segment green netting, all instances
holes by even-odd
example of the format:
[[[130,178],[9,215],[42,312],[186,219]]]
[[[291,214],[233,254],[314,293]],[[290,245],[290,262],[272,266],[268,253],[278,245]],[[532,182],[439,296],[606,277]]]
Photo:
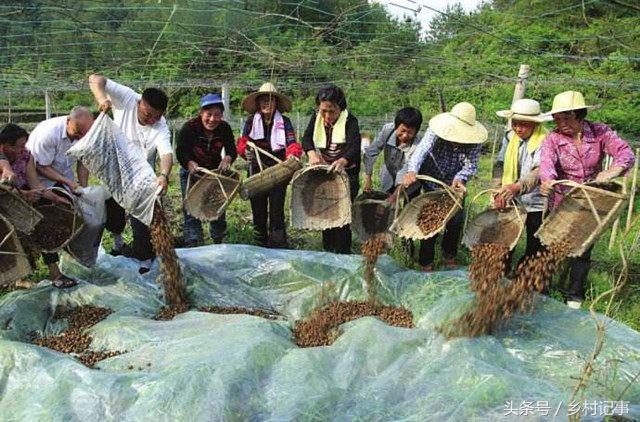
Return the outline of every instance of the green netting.
[[[178,251],[188,282],[188,292],[195,306],[238,306],[276,310],[284,316],[274,321],[246,315],[222,315],[190,311],[166,322],[151,319],[163,304],[153,271],[141,277],[133,260],[101,254],[95,269],[87,270],[63,259],[65,270],[82,278],[79,288],[68,291],[57,290],[44,282],[32,291],[15,291],[0,299],[0,415],[10,420],[297,420],[301,419],[420,420],[504,419],[506,402],[548,401],[552,407],[567,402],[584,359],[591,351],[594,339],[593,323],[586,312],[572,310],[555,300],[539,296],[535,314],[517,316],[494,336],[447,341],[433,329],[444,320],[461,313],[471,298],[465,271],[426,274],[401,268],[384,256],[377,267],[384,301],[409,307],[414,313],[415,329],[389,327],[375,318],[363,318],[343,325],[344,333],[332,346],[300,349],[293,344],[291,324],[319,303],[332,299],[364,299],[359,257],[316,252],[272,250],[240,245],[219,245]],[[72,357],[30,344],[34,334],[53,334],[63,329],[63,321],[50,321],[50,315],[58,304],[103,306],[115,312],[91,329],[94,350],[128,350],[124,354],[99,362],[96,369],[87,368]],[[607,341],[586,396],[590,400],[615,400],[640,370],[640,333],[607,318]],[[640,416],[640,387],[633,383],[625,394],[631,416]],[[560,411],[562,421],[567,410],[566,405]]]

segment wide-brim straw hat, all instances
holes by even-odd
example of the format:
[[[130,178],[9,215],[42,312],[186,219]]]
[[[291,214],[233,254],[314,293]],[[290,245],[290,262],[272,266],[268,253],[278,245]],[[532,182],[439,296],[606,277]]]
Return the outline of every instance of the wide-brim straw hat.
[[[550,116],[554,114],[569,111],[583,109],[589,109],[598,108],[600,105],[586,105],[583,94],[577,91],[565,91],[555,96],[553,101],[552,110],[544,114],[544,116]]]
[[[292,106],[291,100],[284,95],[278,92],[274,84],[267,82],[260,86],[259,90],[248,95],[243,99],[242,104],[243,109],[249,113],[254,114],[257,110],[257,98],[262,95],[271,95],[277,98],[278,107],[277,107],[280,112],[287,112],[291,110]]]
[[[464,144],[478,144],[484,142],[488,136],[487,130],[481,123],[476,120],[476,111],[474,106],[467,102],[462,102],[455,105],[450,112],[441,113],[433,117],[429,122],[428,126],[437,136],[447,141]]]
[[[542,115],[539,102],[531,99],[519,99],[514,102],[509,110],[500,110],[495,113],[500,117],[520,121],[526,121],[540,123],[551,120],[550,116]]]

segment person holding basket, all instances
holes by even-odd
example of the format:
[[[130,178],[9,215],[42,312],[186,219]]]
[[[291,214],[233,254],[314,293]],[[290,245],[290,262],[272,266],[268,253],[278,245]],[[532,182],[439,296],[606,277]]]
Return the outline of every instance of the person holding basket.
[[[566,179],[579,183],[591,181],[606,182],[621,175],[631,167],[636,159],[628,143],[618,136],[616,132],[606,125],[586,120],[587,110],[597,106],[587,105],[581,92],[574,91],[567,91],[554,96],[552,110],[544,114],[553,117],[556,127],[545,139],[541,151],[540,174],[542,195],[549,196],[549,205],[552,210],[562,201],[562,193],[553,191],[553,181]],[[569,287],[566,293],[566,304],[571,308],[580,309],[585,296],[585,289],[590,266],[591,245],[580,257],[570,259]],[[607,170],[603,170],[602,163],[606,155],[613,157],[613,162]]]
[[[183,200],[186,196],[189,177],[195,182],[196,173],[199,169],[212,170],[218,170],[222,173],[228,170],[237,157],[235,139],[230,125],[223,120],[224,106],[221,96],[215,93],[208,93],[200,98],[200,110],[198,116],[186,122],[182,127],[177,136],[176,153],[177,159],[181,166],[180,171],[180,183]],[[201,221],[188,213],[183,205],[183,239],[185,247],[192,247],[202,245],[204,241]],[[225,235],[227,226],[225,212],[216,220],[210,221],[209,226],[211,238],[214,244],[222,243]],[[221,156],[224,148],[225,157]]]
[[[408,162],[408,166],[403,182],[404,187],[408,188],[418,181],[418,174],[429,176],[448,185],[462,196],[466,194],[466,182],[477,173],[478,159],[482,143],[487,139],[488,134],[486,128],[476,120],[476,110],[472,104],[465,102],[457,103],[449,112],[438,114],[429,121],[426,133]],[[461,208],[449,221],[446,225],[442,240],[444,268],[455,269],[458,244],[463,224],[463,209]],[[437,235],[420,242],[419,263],[423,271],[434,271],[435,245]],[[426,191],[438,190],[438,185],[427,181],[422,188]]]
[[[302,148],[296,140],[295,132],[290,119],[282,114],[291,110],[292,104],[289,98],[278,92],[275,86],[268,82],[262,85],[259,90],[248,95],[242,100],[242,108],[249,113],[237,146],[238,153],[248,161],[248,177],[254,176],[265,168],[275,166],[278,162],[267,155],[268,154],[282,160],[292,156],[300,157],[302,153]],[[255,196],[250,199],[252,212],[255,243],[260,246],[278,248],[289,248],[286,234],[284,209],[287,183],[281,183],[271,189],[266,193]],[[248,145],[249,142],[267,153],[264,154]]]
[[[543,122],[549,119],[541,115],[539,102],[531,99],[519,99],[514,102],[509,110],[502,110],[495,113],[499,116],[511,120],[511,130],[505,134],[499,154],[493,170],[493,178],[502,186],[494,198],[494,207],[500,209],[507,207],[513,199],[517,199],[526,210],[526,231],[527,239],[525,253],[520,259],[519,263],[528,257],[532,257],[543,248],[539,239],[534,236],[542,223],[544,200],[540,193],[540,184],[539,169],[542,144],[548,132],[543,126]]]

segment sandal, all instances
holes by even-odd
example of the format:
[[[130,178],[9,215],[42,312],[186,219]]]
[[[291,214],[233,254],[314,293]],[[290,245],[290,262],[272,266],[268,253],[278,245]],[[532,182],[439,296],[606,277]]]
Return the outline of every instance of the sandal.
[[[72,278],[65,275],[61,275],[58,279],[52,281],[53,286],[60,289],[64,289],[73,287],[77,285],[78,281]]]

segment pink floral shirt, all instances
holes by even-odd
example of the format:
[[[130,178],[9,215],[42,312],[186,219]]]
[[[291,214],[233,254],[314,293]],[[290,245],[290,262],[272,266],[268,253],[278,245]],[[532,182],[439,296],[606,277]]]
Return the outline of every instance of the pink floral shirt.
[[[25,148],[21,154],[17,156],[11,162],[11,154],[5,153],[10,162],[11,168],[16,177],[16,185],[21,189],[28,189],[28,183],[26,174],[27,172],[27,167],[30,160],[31,155],[29,151]],[[0,148],[0,152],[4,152],[1,147]]]
[[[541,150],[540,177],[541,181],[567,179],[581,183],[593,180],[602,169],[602,162],[606,154],[612,156],[614,161],[612,165],[621,167],[627,170],[633,165],[635,159],[634,154],[628,143],[619,137],[616,132],[604,124],[585,121],[583,123],[582,143],[579,147],[575,146],[572,138],[564,135],[555,130],[549,133],[545,139]],[[560,195],[555,195],[552,202],[552,206],[557,205],[560,199]]]

